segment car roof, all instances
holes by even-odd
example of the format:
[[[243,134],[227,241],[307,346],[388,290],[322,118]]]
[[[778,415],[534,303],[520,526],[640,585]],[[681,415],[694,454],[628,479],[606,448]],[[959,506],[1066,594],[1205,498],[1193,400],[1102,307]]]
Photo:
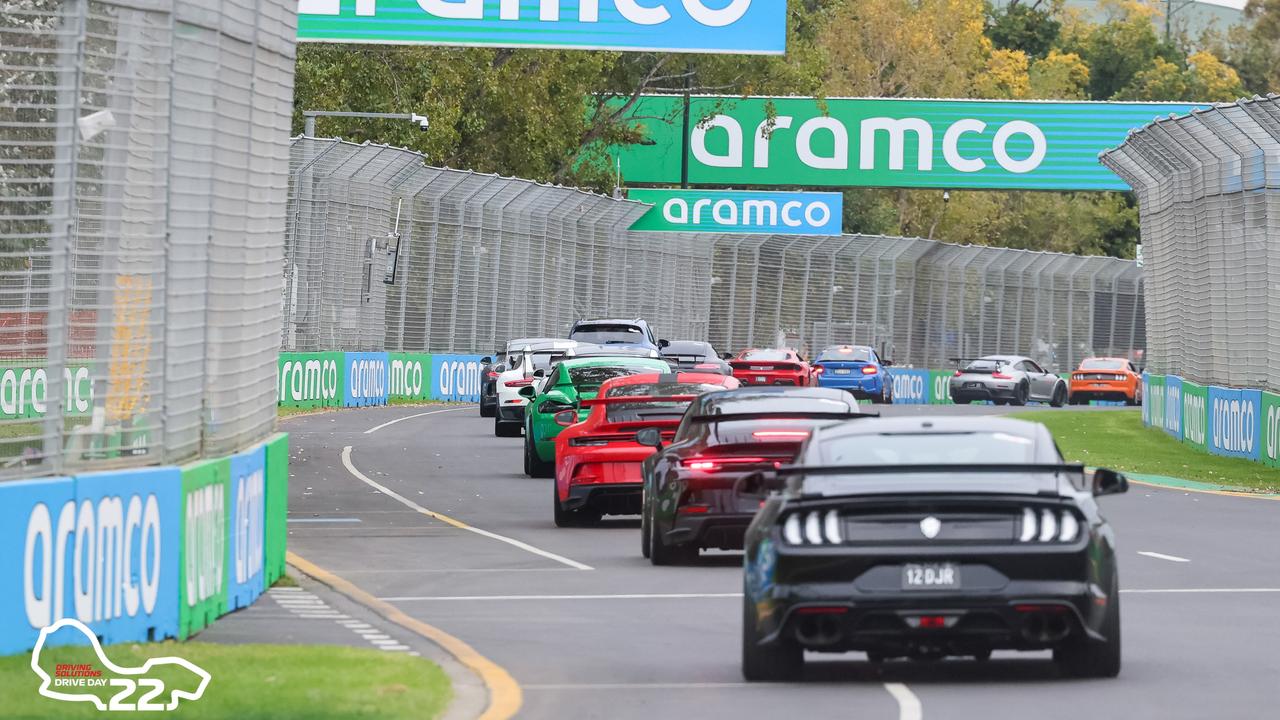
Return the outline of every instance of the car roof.
[[[1088,357],[1081,360],[1081,363],[1098,360],[1125,362],[1131,362],[1128,358],[1109,356],[1096,356],[1094,357]]]
[[[1036,422],[996,416],[969,416],[912,416],[880,417],[854,423],[843,423],[821,429],[821,437],[825,439],[857,435],[906,434],[927,435],[931,434],[980,433],[1002,433],[1030,439],[1039,443],[1048,437],[1046,426]]]
[[[591,319],[580,319],[574,322],[575,328],[581,325],[598,324],[608,324],[631,325],[642,326],[647,324],[644,320],[636,318],[629,319],[615,318],[595,318]]]
[[[772,401],[788,400],[799,401],[804,399],[841,402],[854,412],[860,411],[859,406],[854,398],[845,391],[833,388],[768,386],[750,386],[702,396],[697,403],[697,414],[707,414],[708,410],[716,409],[725,414],[764,411],[769,411],[751,407],[768,405]],[[732,411],[728,411],[729,406],[735,406]]]
[[[684,340],[670,340],[667,347],[661,348],[663,354],[673,353],[677,352],[675,348],[682,347],[691,347],[696,346],[700,349],[715,349],[708,341]]]
[[[849,348],[850,352],[860,350],[871,352],[875,351],[873,347],[864,345],[831,345],[823,348],[819,354],[825,353],[829,351],[840,352],[845,348]]]
[[[602,366],[619,365],[617,364],[629,365],[640,363],[648,363],[657,369],[669,370],[670,366],[668,362],[660,358],[655,358],[630,355],[619,355],[606,357],[564,358],[558,364],[569,368]]]
[[[648,384],[691,384],[695,383],[725,385],[732,376],[715,373],[685,372],[666,372],[664,373],[640,374],[617,377],[606,381],[602,386],[602,393],[608,388],[627,385]]]
[[[552,349],[566,349],[577,347],[580,343],[574,340],[555,338],[531,338],[512,341],[507,345],[507,352],[523,350],[524,346],[530,346],[534,351]]]

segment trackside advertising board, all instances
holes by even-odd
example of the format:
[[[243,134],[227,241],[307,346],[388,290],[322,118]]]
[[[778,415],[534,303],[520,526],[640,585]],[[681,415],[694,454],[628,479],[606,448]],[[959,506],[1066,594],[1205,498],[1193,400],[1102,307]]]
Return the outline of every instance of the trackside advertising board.
[[[230,464],[227,457],[202,461],[181,468],[182,508],[180,517],[183,548],[183,561],[179,574],[179,637],[183,639],[206,627],[228,610],[227,539],[231,525],[230,484]]]
[[[906,187],[955,189],[1128,190],[1126,183],[1097,161],[1097,153],[1123,143],[1129,130],[1171,113],[1183,114],[1202,106],[1165,103],[1083,103],[1079,102],[834,98],[821,103],[813,98],[770,98],[696,97],[691,103],[690,135],[683,138],[683,100],[677,96],[647,96],[634,106],[633,116],[647,119],[637,121],[650,142],[613,149],[628,184],[678,184],[681,179],[681,158],[687,147],[690,183],[725,186]]]
[[[1182,430],[1181,439],[1186,443],[1207,451],[1207,418],[1208,396],[1207,387],[1182,379],[1181,384],[1182,407],[1181,420]]]
[[[268,440],[265,447],[266,491],[264,534],[264,584],[269,587],[285,574],[287,537],[287,512],[289,441],[287,433],[280,433]]]
[[[1261,459],[1265,464],[1275,467],[1280,467],[1280,395],[1264,392],[1261,396],[1262,438]]]
[[[1161,426],[1167,433],[1178,439],[1182,439],[1182,412],[1183,408],[1182,393],[1183,380],[1179,377],[1170,375],[1165,377],[1164,386],[1163,419]]]
[[[431,391],[433,400],[464,402],[478,402],[480,395],[480,371],[482,355],[432,355],[432,384]]]
[[[227,551],[229,576],[227,598],[229,610],[247,607],[264,591],[264,534],[265,512],[265,451],[261,445],[249,451],[229,457],[230,479],[230,515],[232,523]]]
[[[1208,450],[1215,454],[1254,460],[1260,459],[1262,419],[1262,393],[1258,390],[1246,390],[1222,388],[1210,386],[1208,390]]]
[[[629,199],[653,205],[651,209],[631,226],[632,231],[729,233],[744,233],[786,235],[840,235],[842,230],[843,195],[839,193],[779,193],[744,191],[655,190],[633,189],[628,193]]]
[[[344,380],[342,405],[346,407],[358,407],[374,405],[386,405],[388,400],[389,360],[388,353],[344,353]]]
[[[341,406],[344,398],[345,374],[344,354],[336,352],[318,353],[280,353],[278,364],[278,404],[285,407],[308,408]]]
[[[390,399],[419,400],[429,400],[431,396],[431,377],[432,365],[431,356],[427,354],[401,353],[389,353],[390,366],[388,394]]]
[[[93,473],[65,479],[0,483],[0,654],[19,652],[32,647],[41,629],[62,618],[74,618],[88,625],[107,644],[174,637],[178,630],[180,478],[177,468],[152,468],[115,472]]]
[[[49,379],[43,362],[0,361],[0,419],[40,418],[45,415],[48,405]],[[65,414],[69,416],[83,416],[89,414],[93,406],[93,362],[84,360],[69,360],[63,370],[63,386]]]
[[[888,369],[893,385],[893,404],[930,404],[931,374],[928,370],[905,369],[892,368]]]
[[[783,54],[786,45],[787,3],[781,0],[299,0],[297,40],[352,43],[441,45],[754,54]]]

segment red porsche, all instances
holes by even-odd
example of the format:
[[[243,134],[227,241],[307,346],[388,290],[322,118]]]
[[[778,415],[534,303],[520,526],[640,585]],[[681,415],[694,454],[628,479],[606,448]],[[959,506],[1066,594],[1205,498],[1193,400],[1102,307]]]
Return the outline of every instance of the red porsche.
[[[556,438],[554,521],[558,527],[597,522],[603,515],[634,515],[640,512],[642,487],[640,465],[655,449],[636,443],[636,432],[646,428],[656,428],[664,438],[672,437],[690,403],[704,393],[740,387],[733,377],[712,373],[681,372],[665,374],[647,374],[619,377],[606,381],[595,398],[582,401],[582,406],[591,408],[587,418],[566,428]]]
[[[752,349],[744,350],[730,362],[732,373],[743,385],[794,386],[800,387],[809,386],[812,382],[812,369],[793,349],[782,349]]]

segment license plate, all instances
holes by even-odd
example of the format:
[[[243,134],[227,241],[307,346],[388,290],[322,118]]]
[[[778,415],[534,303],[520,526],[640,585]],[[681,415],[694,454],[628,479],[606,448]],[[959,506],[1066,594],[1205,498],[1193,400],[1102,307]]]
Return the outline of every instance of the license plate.
[[[966,388],[977,388],[982,387],[982,383],[978,382],[969,382],[964,384]]]
[[[767,378],[764,376],[756,376],[755,378],[755,382],[759,383],[763,383],[767,382]]]
[[[772,368],[769,366],[751,366],[750,369],[754,371],[766,371]]]
[[[902,589],[907,590],[956,589],[961,588],[959,566],[954,563],[924,563],[920,564],[907,564],[903,566],[902,581]]]
[[[841,375],[849,375],[852,371],[848,369],[834,369],[834,374]]]

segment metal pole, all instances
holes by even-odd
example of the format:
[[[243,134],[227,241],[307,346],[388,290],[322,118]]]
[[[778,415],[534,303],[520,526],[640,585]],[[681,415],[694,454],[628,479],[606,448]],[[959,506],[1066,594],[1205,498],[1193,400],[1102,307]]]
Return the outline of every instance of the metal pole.
[[[313,114],[304,114],[304,136],[309,137],[315,137],[316,116]]]

